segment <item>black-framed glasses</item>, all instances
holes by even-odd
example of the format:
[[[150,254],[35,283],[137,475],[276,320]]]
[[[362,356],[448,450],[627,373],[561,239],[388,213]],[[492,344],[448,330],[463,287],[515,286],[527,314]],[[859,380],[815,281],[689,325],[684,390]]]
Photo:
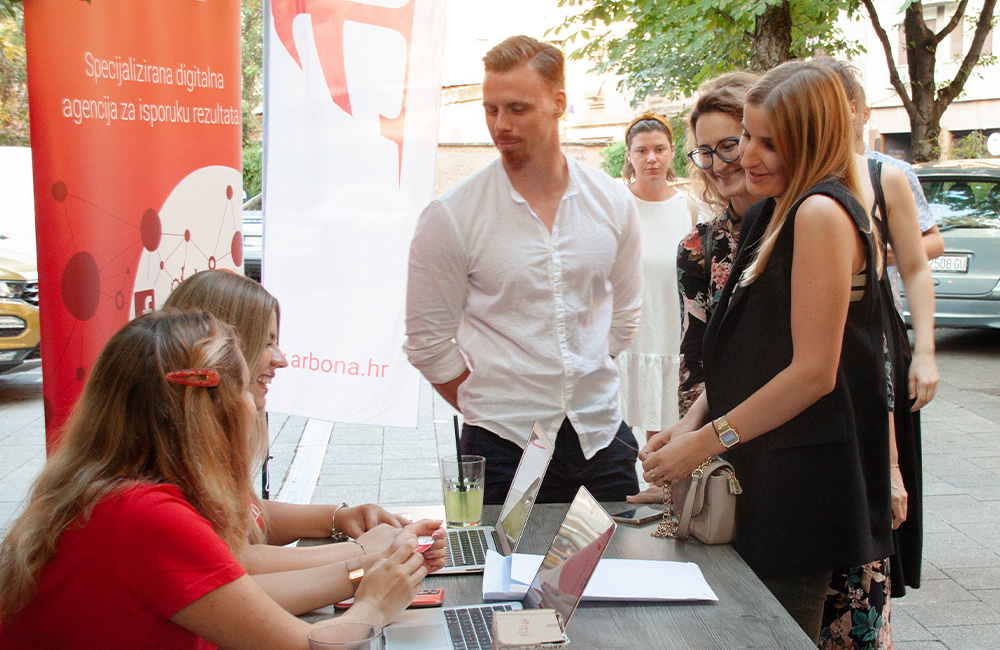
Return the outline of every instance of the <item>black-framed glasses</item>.
[[[697,147],[686,154],[694,164],[699,168],[705,170],[710,169],[713,164],[713,154],[719,157],[720,160],[729,163],[737,161],[740,157],[739,148],[740,137],[731,137],[720,140],[714,149],[709,149],[705,147]]]

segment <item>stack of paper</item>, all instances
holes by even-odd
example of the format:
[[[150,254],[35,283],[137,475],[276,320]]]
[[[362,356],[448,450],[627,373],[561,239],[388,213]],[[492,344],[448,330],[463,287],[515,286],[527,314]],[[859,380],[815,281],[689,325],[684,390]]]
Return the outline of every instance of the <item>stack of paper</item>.
[[[648,560],[614,559],[603,558],[599,563],[584,593],[583,600],[623,601],[718,601],[717,597],[706,581],[696,563]],[[483,580],[483,600],[519,600],[523,598],[541,563],[542,556],[515,553],[507,557],[493,551],[488,551]]]

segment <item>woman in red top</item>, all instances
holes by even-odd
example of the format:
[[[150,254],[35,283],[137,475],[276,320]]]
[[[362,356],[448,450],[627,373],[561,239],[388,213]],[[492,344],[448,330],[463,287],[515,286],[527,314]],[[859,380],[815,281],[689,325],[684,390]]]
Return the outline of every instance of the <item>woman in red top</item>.
[[[306,648],[309,625],[286,612],[245,573],[234,554],[250,538],[263,536],[247,503],[253,469],[262,452],[251,428],[257,412],[249,386],[249,374],[232,328],[203,312],[181,314],[171,310],[137,318],[113,336],[97,360],[67,428],[62,446],[49,460],[35,484],[28,505],[0,546],[0,646],[6,649],[72,647],[79,649],[138,648]],[[384,626],[409,604],[428,569],[411,534],[392,556],[371,566],[355,592],[355,605],[342,619]],[[331,574],[347,571],[343,563],[330,568]]]
[[[443,566],[446,551],[439,521],[426,520],[412,524],[373,504],[355,506],[322,504],[290,504],[271,500],[262,501],[252,493],[247,497],[261,516],[260,523],[267,539],[254,538],[237,553],[240,562],[268,594],[293,614],[300,614],[329,605],[349,596],[350,583],[330,577],[331,565],[353,560],[366,569],[381,558],[391,555],[410,534],[436,536],[435,545],[424,554],[432,570]],[[249,389],[258,412],[253,428],[255,436],[266,449],[268,438],[264,409],[269,386],[277,370],[288,365],[278,345],[280,308],[276,299],[256,281],[227,271],[210,270],[193,274],[175,288],[164,304],[166,308],[205,310],[234,327],[239,337],[241,349],[250,372]],[[329,537],[332,530],[353,538],[356,542],[299,548],[282,546],[303,537]]]

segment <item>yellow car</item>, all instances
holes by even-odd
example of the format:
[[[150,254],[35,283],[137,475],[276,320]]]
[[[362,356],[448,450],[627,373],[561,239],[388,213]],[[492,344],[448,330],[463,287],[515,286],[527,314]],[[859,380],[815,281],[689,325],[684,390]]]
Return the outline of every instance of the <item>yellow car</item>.
[[[39,353],[40,331],[38,308],[21,299],[29,280],[20,274],[0,266],[0,374],[16,370],[25,370],[39,366],[41,358]]]

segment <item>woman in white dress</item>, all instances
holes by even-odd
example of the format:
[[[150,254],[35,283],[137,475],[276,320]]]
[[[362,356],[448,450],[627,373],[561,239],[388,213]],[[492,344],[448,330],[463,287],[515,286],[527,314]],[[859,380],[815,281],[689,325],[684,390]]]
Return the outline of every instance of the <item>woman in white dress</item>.
[[[676,258],[678,244],[699,218],[701,203],[671,185],[677,178],[672,167],[674,152],[672,127],[664,116],[647,111],[631,122],[626,131],[626,158],[622,173],[623,179],[635,197],[640,217],[644,281],[642,315],[639,329],[630,347],[616,358],[621,374],[620,400],[625,422],[646,431],[648,436],[674,424],[678,419],[677,392],[678,388],[681,311],[677,291]]]

